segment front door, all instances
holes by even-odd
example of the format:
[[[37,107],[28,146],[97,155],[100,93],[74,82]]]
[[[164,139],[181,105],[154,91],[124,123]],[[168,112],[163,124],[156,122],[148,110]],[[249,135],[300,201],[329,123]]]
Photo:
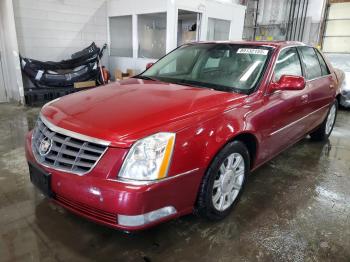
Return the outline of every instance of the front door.
[[[264,138],[262,148],[264,148],[264,159],[269,159],[302,137],[305,133],[305,117],[310,113],[309,102],[309,91],[306,87],[304,90],[287,91],[277,91],[272,93],[268,93],[265,95],[264,110],[265,127],[263,133]],[[288,75],[303,76],[302,68],[301,64],[300,57],[295,47],[291,47],[282,50],[279,55],[275,67],[273,81],[277,83],[282,75]]]

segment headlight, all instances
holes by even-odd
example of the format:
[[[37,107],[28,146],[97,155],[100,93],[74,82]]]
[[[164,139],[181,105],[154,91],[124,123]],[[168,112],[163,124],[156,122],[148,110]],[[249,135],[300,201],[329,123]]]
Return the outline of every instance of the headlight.
[[[175,139],[175,134],[162,132],[163,133],[158,133],[140,140],[135,143],[130,150],[125,160],[119,173],[119,178],[144,181],[161,179],[167,176],[168,168],[171,160]]]

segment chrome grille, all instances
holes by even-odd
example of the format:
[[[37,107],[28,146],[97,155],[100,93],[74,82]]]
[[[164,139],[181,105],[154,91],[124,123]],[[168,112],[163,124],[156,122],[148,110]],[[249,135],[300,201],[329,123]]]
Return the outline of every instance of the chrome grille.
[[[46,125],[40,117],[39,118],[33,131],[32,144],[32,150],[37,161],[45,166],[64,171],[81,175],[85,174],[91,170],[102,156],[107,149],[107,145],[103,145],[75,138],[55,131],[49,128],[47,123]],[[44,140],[49,141],[50,147],[44,155],[40,146]]]

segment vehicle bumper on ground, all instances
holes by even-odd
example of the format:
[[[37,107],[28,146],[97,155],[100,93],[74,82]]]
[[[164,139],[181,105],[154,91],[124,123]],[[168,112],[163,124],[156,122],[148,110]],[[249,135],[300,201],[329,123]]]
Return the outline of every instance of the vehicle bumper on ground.
[[[121,157],[125,153],[116,151],[125,149],[110,148],[91,172],[83,176],[80,176],[46,167],[37,162],[33,154],[31,147],[31,133],[27,134],[25,147],[26,157],[29,164],[38,168],[51,175],[51,179],[52,201],[76,214],[98,223],[122,230],[129,231],[142,230],[160,223],[192,212],[200,182],[202,170],[196,169],[192,171],[181,174],[171,179],[167,179],[161,182],[144,185],[135,185],[107,178],[110,172],[116,172],[115,167],[108,167],[114,158]],[[105,177],[93,173],[101,170],[106,172]]]

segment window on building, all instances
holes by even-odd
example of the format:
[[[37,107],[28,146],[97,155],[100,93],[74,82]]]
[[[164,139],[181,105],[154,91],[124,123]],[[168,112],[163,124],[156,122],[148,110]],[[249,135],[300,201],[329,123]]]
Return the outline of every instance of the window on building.
[[[146,14],[138,15],[138,36],[139,44],[138,53],[138,57],[143,58],[149,58],[158,59],[166,54],[166,13],[154,13],[150,14]]]
[[[110,41],[110,56],[127,57],[133,57],[132,46],[132,15],[127,15],[129,16],[125,16],[111,17],[109,19]]]
[[[208,24],[207,39],[210,41],[227,40],[229,39],[230,27],[230,21],[226,20],[211,18],[208,19]]]
[[[178,26],[177,37],[177,45],[179,46],[185,43],[192,42],[198,40],[199,32],[200,27],[199,29],[198,23],[200,23],[201,15],[200,13],[184,10],[179,9],[178,12],[178,23],[177,28]]]

